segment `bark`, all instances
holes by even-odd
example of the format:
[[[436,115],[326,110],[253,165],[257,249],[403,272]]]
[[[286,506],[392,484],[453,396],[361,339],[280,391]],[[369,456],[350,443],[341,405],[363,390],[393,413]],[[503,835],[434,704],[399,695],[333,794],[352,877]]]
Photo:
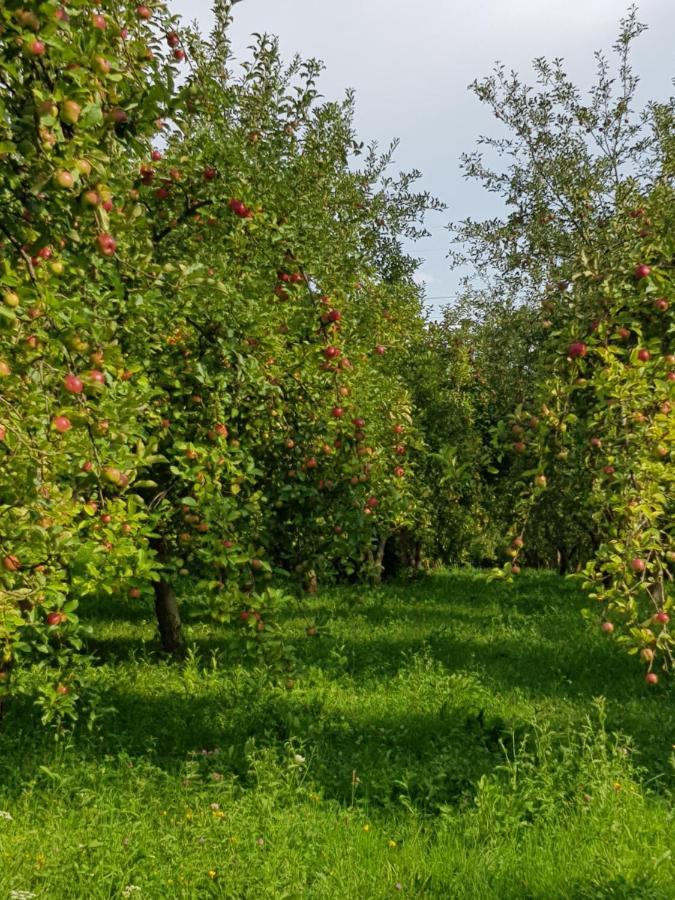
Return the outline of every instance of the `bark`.
[[[154,584],[155,600],[155,608],[160,636],[161,646],[164,651],[175,656],[182,656],[185,650],[185,644],[182,629],[182,623],[176,597],[169,583],[162,578]]]
[[[304,591],[308,594],[316,594],[317,592],[318,584],[316,572],[313,570],[309,570],[305,576],[303,587],[304,587]]]

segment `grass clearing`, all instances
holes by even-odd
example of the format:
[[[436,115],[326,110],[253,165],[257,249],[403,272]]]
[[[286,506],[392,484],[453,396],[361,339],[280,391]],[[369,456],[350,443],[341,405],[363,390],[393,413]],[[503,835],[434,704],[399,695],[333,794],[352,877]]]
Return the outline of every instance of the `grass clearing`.
[[[100,664],[91,677],[110,712],[90,735],[84,729],[58,744],[40,730],[37,712],[27,700],[13,703],[0,732],[0,811],[0,858],[0,898],[25,890],[41,898],[376,898],[397,896],[491,898],[643,897],[671,899],[675,894],[675,755],[675,710],[672,687],[647,688],[640,667],[584,622],[579,612],[586,603],[573,584],[551,574],[529,573],[512,586],[488,584],[482,572],[437,573],[413,585],[332,589],[300,602],[283,626],[296,640],[300,669],[292,687],[271,684],[263,668],[242,662],[231,628],[189,628],[193,651],[183,666],[156,657],[151,610],[124,600],[124,618],[90,613]],[[328,621],[312,639],[304,630],[317,619]]]

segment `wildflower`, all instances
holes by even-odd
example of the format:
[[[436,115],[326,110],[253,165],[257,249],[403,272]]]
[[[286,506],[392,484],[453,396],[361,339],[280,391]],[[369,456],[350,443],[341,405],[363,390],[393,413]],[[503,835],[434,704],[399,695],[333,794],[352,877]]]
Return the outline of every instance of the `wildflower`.
[[[388,846],[393,849],[397,847],[397,842],[394,840],[390,839],[388,842]]]
[[[397,882],[394,886],[396,890],[401,891],[403,888],[402,884],[399,882]]]
[[[264,846],[265,842],[264,838],[263,837],[259,837],[256,841],[256,845],[260,847]]]
[[[223,818],[225,814],[222,810],[216,810],[212,812],[213,817],[215,818],[219,818],[219,819]]]
[[[620,783],[616,782],[613,784],[613,788],[615,792],[619,792],[620,791],[622,786]]]
[[[34,893],[29,891],[15,890],[11,890],[9,896],[9,900],[33,900],[37,895]]]
[[[215,802],[210,804],[210,808],[213,812],[214,811],[220,810],[220,804]]]
[[[191,821],[193,818],[193,813],[191,810],[187,810],[186,813],[186,820]]]
[[[122,894],[123,898],[128,898],[132,896],[132,895],[141,891],[141,889],[138,885],[129,884],[123,889]]]
[[[218,873],[214,870],[209,870],[208,873],[209,878],[214,879],[216,878],[217,874]]]
[[[320,800],[320,795],[316,793],[310,793],[309,796],[308,794],[309,798],[312,802],[319,802]]]
[[[369,832],[371,827],[370,824],[367,823],[363,825],[363,828],[364,832]]]
[[[11,814],[7,811],[1,811],[0,809],[0,820],[13,821],[13,818]]]
[[[217,772],[213,772],[211,778],[215,781],[220,781],[224,778],[222,774]]]
[[[295,764],[298,765],[303,765],[306,761],[305,757],[299,754],[295,754],[293,758]]]

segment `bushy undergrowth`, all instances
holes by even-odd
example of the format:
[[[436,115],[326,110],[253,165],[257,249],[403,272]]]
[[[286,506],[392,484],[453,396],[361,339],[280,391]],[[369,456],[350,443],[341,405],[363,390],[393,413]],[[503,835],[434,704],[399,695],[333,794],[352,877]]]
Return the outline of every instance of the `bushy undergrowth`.
[[[0,898],[28,892],[40,898],[197,897],[267,898],[492,897],[671,897],[675,874],[672,856],[675,710],[666,686],[650,692],[637,675],[639,664],[590,631],[578,613],[583,600],[568,583],[550,575],[529,575],[512,587],[486,583],[482,574],[463,572],[375,590],[337,589],[299,603],[279,620],[280,629],[295,645],[296,670],[290,679],[256,662],[242,663],[240,637],[229,626],[214,631],[199,623],[191,628],[192,651],[183,666],[163,661],[155,654],[151,610],[126,601],[125,615],[94,613],[92,647],[101,661],[85,675],[83,690],[97,692],[100,718],[54,740],[37,727],[40,713],[26,691],[9,709],[0,738]]]

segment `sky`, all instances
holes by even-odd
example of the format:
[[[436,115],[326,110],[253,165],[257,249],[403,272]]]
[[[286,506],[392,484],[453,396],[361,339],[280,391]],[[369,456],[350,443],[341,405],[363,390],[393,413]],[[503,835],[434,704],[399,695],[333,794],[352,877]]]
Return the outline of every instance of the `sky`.
[[[630,0],[382,0],[244,0],[233,7],[234,21],[231,34],[235,56],[244,58],[253,32],[279,35],[283,55],[320,58],[327,66],[318,88],[327,99],[340,98],[348,87],[356,90],[356,127],[360,140],[376,140],[384,149],[394,137],[401,140],[394,160],[395,170],[420,169],[424,176],[418,184],[448,204],[447,212],[433,214],[428,221],[431,237],[415,244],[411,251],[423,260],[417,277],[424,283],[432,316],[455,295],[461,274],[450,270],[446,257],[450,239],[444,225],[467,216],[486,217],[500,213],[496,199],[486,194],[478,183],[464,181],[459,167],[460,154],[473,150],[480,133],[495,134],[495,120],[467,88],[475,78],[488,75],[497,60],[531,81],[531,60],[536,57],[563,57],[572,79],[583,88],[592,82],[595,49],[610,49]],[[666,99],[674,92],[675,62],[675,0],[641,0],[638,18],[649,26],[636,45],[633,64],[641,78],[640,99]],[[210,0],[169,0],[171,8],[206,32],[210,24]]]

